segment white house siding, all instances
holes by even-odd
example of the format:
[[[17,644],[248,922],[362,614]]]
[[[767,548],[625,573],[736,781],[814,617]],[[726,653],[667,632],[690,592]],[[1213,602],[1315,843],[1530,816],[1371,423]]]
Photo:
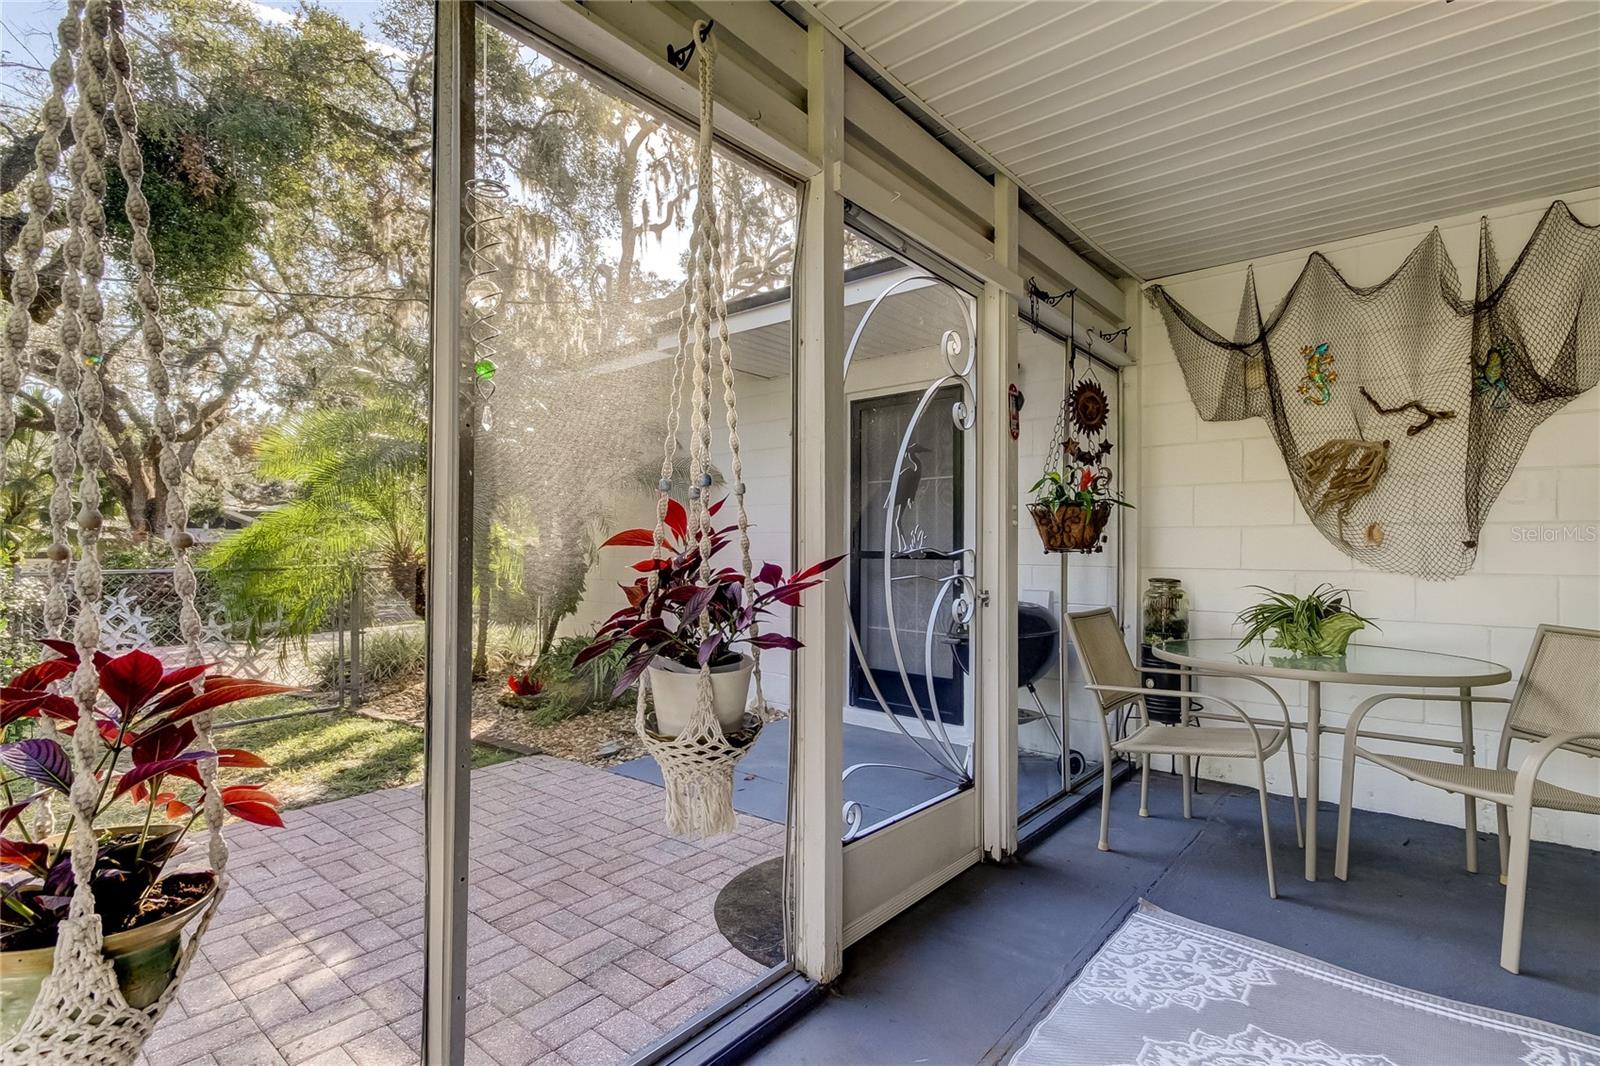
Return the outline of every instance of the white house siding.
[[[1303,593],[1324,580],[1352,588],[1358,608],[1376,619],[1383,631],[1360,633],[1356,639],[1491,659],[1520,671],[1539,622],[1600,628],[1600,390],[1589,390],[1538,428],[1482,530],[1476,564],[1470,573],[1444,582],[1362,568],[1328,544],[1310,523],[1295,496],[1283,461],[1262,420],[1202,423],[1189,397],[1158,312],[1145,304],[1140,368],[1143,493],[1139,502],[1141,576],[1180,577],[1189,593],[1195,636],[1231,635],[1233,615],[1259,595],[1243,587],[1252,583]],[[1464,812],[1459,798],[1414,784],[1378,767],[1362,765],[1357,772],[1357,806],[1460,825]],[[1392,273],[1432,224],[1387,231],[1319,247],[1355,285],[1373,284]],[[1214,328],[1231,336],[1247,264],[1237,264],[1161,279],[1170,294]],[[1455,704],[1394,701],[1366,719],[1372,728],[1442,737],[1459,731]],[[1550,203],[1544,199],[1486,211],[1503,265],[1509,265]],[[1479,213],[1442,219],[1437,224],[1470,296],[1479,236]],[[1533,821],[1536,837],[1593,848],[1600,845],[1600,819],[1540,810]],[[1261,306],[1268,310],[1285,294],[1312,248],[1254,261]],[[1552,780],[1592,791],[1600,787],[1596,762],[1561,754],[1547,766]],[[1493,758],[1504,708],[1481,704],[1474,718],[1479,759]],[[1339,725],[1368,690],[1325,686],[1325,721]],[[1337,736],[1326,738],[1323,749],[1323,799],[1337,799],[1341,745]],[[1564,197],[1584,221],[1600,222],[1600,188]],[[1230,780],[1246,770],[1222,759],[1206,762],[1202,774]],[[1287,792],[1287,775],[1281,757],[1272,768],[1273,788]],[[1303,685],[1281,685],[1290,706],[1304,705]],[[1251,699],[1249,687],[1238,683],[1216,691]],[[1493,810],[1479,814],[1479,825],[1494,830]],[[1511,683],[1492,693],[1510,695]]]
[[[751,552],[757,566],[770,560],[790,569],[792,536],[791,506],[792,380],[788,377],[765,379],[742,373],[736,375],[740,418],[741,451],[747,487],[747,507],[751,524]],[[648,552],[644,549],[610,548],[602,550],[598,564],[591,570],[580,607],[561,625],[562,634],[588,632],[626,603],[618,587],[638,578],[630,565]],[[774,651],[762,654],[764,693],[774,706],[789,707],[791,653]],[[654,525],[654,494],[627,491],[615,499],[616,528]],[[713,397],[713,465],[730,484],[732,475],[720,388]],[[790,633],[791,613],[782,609],[774,618],[773,630]],[[737,540],[720,557],[737,566]],[[731,504],[718,516],[728,525],[734,522]],[[720,495],[727,485],[712,490]],[[681,445],[687,455],[687,437]]]
[[[737,375],[741,438],[752,527],[752,553],[758,561],[775,561],[791,569],[792,380],[788,377],[765,379],[742,373]],[[1048,335],[1024,329],[1019,348],[1019,385],[1025,395],[1019,442],[1019,498],[1026,501],[1049,447],[1061,397],[1063,376],[1062,345]],[[866,360],[852,368],[847,388],[851,398],[925,388],[943,359],[933,349]],[[607,549],[589,577],[582,606],[563,624],[562,633],[587,632],[622,605],[618,585],[637,577],[628,567],[638,555],[631,549]],[[1019,588],[1022,599],[1057,608],[1060,557],[1046,554],[1026,512],[1019,515]],[[1116,602],[1117,525],[1114,519],[1111,543],[1104,554],[1072,557],[1071,606],[1076,609]],[[1081,690],[1073,701],[1072,745],[1091,758],[1097,757],[1099,743],[1095,713]],[[767,697],[776,706],[789,706],[790,653],[770,652],[762,655]],[[616,527],[652,524],[651,497],[639,493],[618,497]],[[1043,722],[1021,726],[1020,744],[1028,750],[1054,753],[1058,746]],[[720,398],[714,398],[714,463],[724,476],[731,476]],[[1053,668],[1036,685],[1050,713],[1059,714],[1057,672]],[[1116,376],[1102,367],[1098,375],[1116,405]],[[875,714],[852,715],[852,720],[869,725],[882,725]],[[788,633],[790,620],[785,611],[775,628]],[[1114,451],[1112,461],[1120,463],[1123,454]]]

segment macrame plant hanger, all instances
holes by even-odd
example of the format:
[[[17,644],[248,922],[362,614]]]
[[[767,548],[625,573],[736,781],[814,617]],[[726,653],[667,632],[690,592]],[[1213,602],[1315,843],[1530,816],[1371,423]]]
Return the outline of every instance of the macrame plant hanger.
[[[1072,302],[1069,308],[1069,336],[1065,343],[1063,353],[1063,383],[1062,392],[1051,440],[1044,454],[1043,473],[1047,475],[1052,472],[1065,473],[1064,452],[1070,436],[1070,397],[1075,378],[1076,339],[1071,335],[1071,323],[1075,318],[1075,290],[1069,290],[1053,298],[1030,287],[1030,299],[1036,301],[1042,299],[1052,307],[1057,306],[1063,298],[1070,298]]]
[[[710,558],[714,533],[711,493],[711,401],[714,373],[720,373],[727,429],[744,604],[756,597],[743,476],[735,383],[724,293],[724,266],[714,192],[712,111],[716,47],[709,22],[696,21],[690,44],[673,55],[683,68],[697,49],[700,104],[696,157],[696,200],[672,380],[653,535],[652,559],[658,563],[666,556],[666,519],[676,461],[684,388],[690,392],[688,539],[698,552],[700,583],[709,585],[715,572]],[[752,646],[754,698],[737,733],[726,733],[715,712],[710,664],[700,666],[695,705],[688,726],[674,737],[660,735],[647,702],[648,670],[639,680],[635,729],[664,774],[667,827],[676,834],[704,837],[731,832],[737,827],[732,800],[734,764],[747,752],[770,715],[763,694],[759,646]],[[647,605],[657,594],[658,574],[653,569],[648,578]],[[700,625],[709,624],[709,612],[701,614]]]
[[[191,453],[177,443],[160,314],[136,113],[129,89],[132,69],[122,32],[123,9],[117,0],[69,0],[62,22],[27,199],[31,211],[22,231],[0,361],[0,451],[15,432],[14,408],[30,333],[30,309],[38,291],[37,264],[43,249],[44,223],[55,201],[50,181],[61,159],[60,135],[68,123],[66,97],[75,88],[66,214],[69,225],[61,288],[53,492],[49,507],[51,534],[45,620],[51,635],[61,637],[72,612],[71,638],[80,662],[69,683],[79,714],[69,749],[74,775],[70,795],[73,823],[70,857],[76,883],[67,916],[59,925],[51,972],[16,1036],[0,1051],[0,1060],[50,1066],[128,1066],[173,1000],[224,895],[227,852],[222,835],[223,809],[212,759],[199,762],[215,890],[177,959],[172,979],[155,1004],[133,1009],[123,997],[111,962],[101,951],[104,934],[90,885],[98,844],[91,824],[99,790],[95,775],[99,734],[94,714],[99,684],[93,656],[100,650],[101,569],[99,564],[102,374],[105,352],[100,333],[105,308],[98,289],[105,270],[105,166],[111,139],[104,123],[109,109],[117,133],[117,164],[125,183],[135,292],[159,453],[158,474],[167,493],[166,526],[180,606],[179,626],[189,665],[200,663],[200,627],[182,483]],[[66,576],[71,565],[72,485],[78,486],[75,612],[70,611]],[[195,717],[198,748],[212,751],[212,711]]]

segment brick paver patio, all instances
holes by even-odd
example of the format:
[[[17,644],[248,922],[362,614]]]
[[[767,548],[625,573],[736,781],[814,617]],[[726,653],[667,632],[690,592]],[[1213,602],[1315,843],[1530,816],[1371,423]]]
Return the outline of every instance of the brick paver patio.
[[[472,777],[467,1062],[497,1066],[603,1066],[618,1062],[761,973],[762,967],[734,950],[713,924],[716,891],[741,869],[781,852],[783,826],[741,815],[737,834],[705,843],[684,842],[666,835],[659,788],[581,764],[536,755],[477,770]],[[419,787],[387,790],[290,812],[284,829],[231,826],[230,892],[178,999],[145,1050],[150,1066],[385,1066],[417,1063],[421,1028],[422,950],[422,814]]]

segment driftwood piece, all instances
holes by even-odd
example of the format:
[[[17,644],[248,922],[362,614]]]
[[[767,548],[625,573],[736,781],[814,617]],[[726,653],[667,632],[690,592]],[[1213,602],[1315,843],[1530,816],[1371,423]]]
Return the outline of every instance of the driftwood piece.
[[[1413,410],[1424,416],[1424,420],[1408,427],[1406,431],[1407,436],[1414,436],[1432,426],[1437,421],[1455,419],[1456,413],[1452,410],[1435,410],[1427,407],[1414,399],[1394,407],[1383,407],[1363,385],[1359,390],[1361,394],[1378,413],[1387,415]]]
[[[1357,439],[1333,439],[1305,454],[1302,458],[1303,478],[1313,500],[1311,507],[1314,516],[1319,516],[1335,508],[1341,527],[1353,505],[1372,491],[1386,472],[1390,442],[1386,440],[1376,442]]]

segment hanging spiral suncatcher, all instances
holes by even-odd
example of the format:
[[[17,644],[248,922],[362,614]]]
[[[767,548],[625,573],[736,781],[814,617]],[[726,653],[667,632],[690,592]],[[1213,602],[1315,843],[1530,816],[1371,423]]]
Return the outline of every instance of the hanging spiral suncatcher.
[[[690,44],[677,52],[685,66],[697,50],[699,58],[700,113],[696,155],[696,198],[653,528],[625,529],[602,546],[650,547],[650,556],[633,565],[643,576],[623,587],[628,603],[601,626],[595,641],[574,661],[579,667],[618,647],[625,658],[616,691],[637,685],[635,730],[663,773],[667,826],[674,833],[705,838],[735,830],[732,771],[771,716],[762,687],[761,652],[800,649],[799,640],[764,628],[778,609],[798,607],[801,598],[842,555],[787,575],[780,564],[752,562],[734,370],[724,294],[725,267],[715,199],[712,113],[716,48],[708,22],[696,22]],[[721,380],[732,481],[726,494],[715,500],[711,413],[713,379]],[[690,412],[687,504],[673,497],[684,389],[688,388]],[[736,542],[739,559],[737,567],[718,562],[719,554]],[[733,523],[718,527],[718,515],[731,499]]]
[[[1063,395],[1050,445],[1046,450],[1042,474],[1032,487],[1034,499],[1027,505],[1045,550],[1052,553],[1078,552],[1087,554],[1102,552],[1108,538],[1105,531],[1114,507],[1130,507],[1112,487],[1114,473],[1108,461],[1114,447],[1107,432],[1110,416],[1110,399],[1095,375],[1093,361],[1087,363],[1082,377],[1078,376],[1075,340],[1069,339],[1065,345]],[[1074,290],[1062,295],[1072,301],[1070,332],[1076,333]],[[1062,297],[1043,297],[1058,304]]]

